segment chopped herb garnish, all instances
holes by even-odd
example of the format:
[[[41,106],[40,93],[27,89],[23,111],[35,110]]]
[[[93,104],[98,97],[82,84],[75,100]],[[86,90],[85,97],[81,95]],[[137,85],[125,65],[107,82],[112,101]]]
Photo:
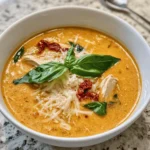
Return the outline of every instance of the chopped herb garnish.
[[[118,94],[114,94],[113,97],[113,98],[115,101],[114,102],[121,104],[121,103],[118,97]]]
[[[80,52],[84,49],[81,45],[77,44],[76,47],[77,51]]]
[[[13,59],[14,59],[14,63],[17,63],[19,59],[23,56],[24,52],[24,47],[22,47],[18,50],[20,51],[17,51],[17,53],[15,55]]]
[[[69,44],[74,47],[75,47],[75,49],[79,52],[81,52],[84,48],[84,47],[78,44],[72,43],[74,42],[69,41]]]
[[[115,99],[119,98],[118,97],[118,94],[114,94],[113,97]]]
[[[110,48],[112,44],[112,42],[110,42],[110,45],[109,43],[108,48]]]
[[[121,103],[118,97],[118,94],[114,94],[113,96],[113,100],[108,102],[108,105],[112,105],[117,103],[120,104],[121,104]]]
[[[108,105],[112,105],[118,103],[115,101],[110,101],[109,100]]]

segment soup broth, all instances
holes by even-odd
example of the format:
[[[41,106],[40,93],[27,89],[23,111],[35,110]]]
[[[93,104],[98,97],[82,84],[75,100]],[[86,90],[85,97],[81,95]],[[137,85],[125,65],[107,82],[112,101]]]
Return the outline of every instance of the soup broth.
[[[10,111],[17,120],[26,126],[36,131],[50,135],[66,137],[79,137],[97,134],[107,131],[114,128],[119,125],[127,119],[134,109],[138,101],[141,90],[140,75],[136,62],[126,48],[117,41],[106,35],[97,31],[89,29],[72,27],[55,29],[38,34],[21,45],[22,50],[16,55],[17,49],[9,59],[3,72],[2,89],[5,102]],[[65,65],[60,65],[54,66],[53,78],[55,75],[55,79],[50,79],[51,75],[45,78],[43,76],[49,74],[52,70],[50,69],[45,73],[35,76],[31,79],[23,79],[26,81],[16,80],[21,78],[30,71],[42,64],[45,64],[49,62],[58,62],[63,64],[68,54],[70,47],[74,49],[75,57],[74,59],[73,53]],[[109,64],[103,60],[103,62],[99,61],[102,54],[104,60],[108,55],[115,58],[110,58],[113,64],[109,68],[102,70],[102,73],[96,70],[99,65],[104,62],[101,67]],[[80,59],[86,55],[89,55],[88,59],[94,58],[92,62],[87,62],[83,65],[84,69],[82,68],[78,69],[79,65],[76,64],[75,60]],[[60,68],[58,75],[60,77],[56,77],[56,69]],[[90,68],[95,67],[91,74]],[[38,70],[39,72],[44,70],[45,65],[42,70]],[[69,64],[70,58],[72,60]],[[29,74],[25,77],[28,78]]]

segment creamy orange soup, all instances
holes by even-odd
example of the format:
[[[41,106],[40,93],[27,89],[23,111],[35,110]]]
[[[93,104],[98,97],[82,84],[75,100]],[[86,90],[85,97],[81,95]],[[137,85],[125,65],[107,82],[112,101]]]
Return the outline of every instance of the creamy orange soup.
[[[64,28],[56,29],[44,32],[33,37],[21,45],[19,49],[15,50],[13,54],[9,59],[3,73],[2,85],[1,85],[5,102],[10,111],[19,122],[32,129],[39,132],[50,135],[66,137],[79,137],[92,135],[104,132],[114,128],[119,125],[127,119],[134,109],[138,101],[141,90],[140,75],[136,62],[126,48],[118,42],[110,37],[94,30],[81,28],[68,27]],[[101,74],[97,75],[93,77],[87,78],[84,76],[89,76],[89,72],[90,68],[86,70],[87,74],[85,73],[83,77],[73,72],[67,68],[62,75],[50,81],[48,79],[41,83],[28,83],[14,84],[13,81],[22,77],[31,70],[38,66],[52,61],[55,62],[59,62],[63,64],[67,54],[71,46],[68,41],[74,42],[75,46],[73,46],[76,59],[80,59],[86,55],[109,55],[119,59],[118,61]],[[15,53],[22,47],[24,48],[24,52],[22,56],[14,62]],[[92,103],[101,104],[96,106],[100,111],[83,106]],[[89,87],[83,90],[83,85],[86,81]],[[93,59],[93,64],[99,66],[99,62],[97,63],[95,59]],[[105,102],[105,106],[100,107],[103,102]],[[47,41],[41,44],[41,40]],[[106,66],[106,62],[104,62],[104,66]],[[88,64],[84,64],[85,68]]]

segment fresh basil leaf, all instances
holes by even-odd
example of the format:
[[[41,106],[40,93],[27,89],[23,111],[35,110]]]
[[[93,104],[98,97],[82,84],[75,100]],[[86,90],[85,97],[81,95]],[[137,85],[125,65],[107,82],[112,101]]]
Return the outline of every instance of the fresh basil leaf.
[[[16,63],[17,63],[19,59],[23,56],[24,52],[24,47],[21,47],[19,50],[19,52],[18,50],[13,59],[15,64]]]
[[[105,102],[93,102],[86,104],[83,106],[93,111],[97,114],[101,116],[105,115],[107,112],[107,103]]]
[[[71,72],[80,76],[86,77],[89,78],[93,77],[97,77],[99,76],[111,67],[121,59],[108,55],[102,55],[90,54],[79,58],[80,59],[77,59],[75,63],[71,66],[70,70]]]
[[[51,62],[44,64],[40,65],[34,69],[28,72],[26,75],[19,79],[14,80],[13,82],[14,84],[29,83],[38,83],[36,84],[42,83],[47,81],[49,82],[59,77],[65,72],[67,71],[67,69],[63,64],[56,62]]]
[[[69,44],[74,47],[75,47],[78,52],[80,52],[85,48],[81,46],[81,45],[73,43],[74,42],[69,41]]]
[[[74,51],[74,47],[73,44],[69,50],[68,49],[67,55],[65,59],[65,62],[64,63],[66,67],[70,69],[75,61],[76,60]]]
[[[80,45],[78,43],[76,46],[77,51],[80,52],[85,48]]]

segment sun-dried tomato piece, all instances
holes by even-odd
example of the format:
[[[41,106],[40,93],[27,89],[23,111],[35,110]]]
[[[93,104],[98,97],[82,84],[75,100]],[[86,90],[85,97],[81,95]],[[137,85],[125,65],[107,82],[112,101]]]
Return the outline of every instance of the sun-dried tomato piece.
[[[37,46],[39,50],[38,53],[41,54],[44,50],[46,48],[46,44],[45,44],[44,40],[40,40],[42,41],[38,42]]]
[[[54,42],[52,42],[52,43],[45,40],[42,40],[38,42],[37,46],[39,50],[39,52],[37,53],[41,54],[44,50],[46,47],[50,50],[52,51],[59,52],[64,51],[68,51],[68,48],[62,48],[58,43]]]
[[[96,92],[92,92],[88,91],[92,88],[92,83],[89,79],[85,79],[87,80],[84,80],[84,82],[82,82],[79,86],[77,93],[78,94],[76,94],[79,100],[88,99],[90,99],[96,101],[98,100],[99,96]]]
[[[69,50],[69,48],[62,48],[63,53],[64,52]]]
[[[48,49],[53,51],[60,52],[61,51],[61,47],[58,43],[52,42],[54,43],[51,43],[47,41],[45,41],[46,44]]]
[[[80,88],[79,88],[76,95],[77,95],[77,96],[79,100],[83,99],[84,95],[85,97],[84,89]]]
[[[96,101],[98,101],[99,97],[99,95],[95,92],[87,92],[84,97],[84,99],[90,99]]]
[[[85,90],[93,88],[92,87],[92,83],[89,79],[85,79],[84,82],[82,82],[79,86],[79,88],[81,88]]]

